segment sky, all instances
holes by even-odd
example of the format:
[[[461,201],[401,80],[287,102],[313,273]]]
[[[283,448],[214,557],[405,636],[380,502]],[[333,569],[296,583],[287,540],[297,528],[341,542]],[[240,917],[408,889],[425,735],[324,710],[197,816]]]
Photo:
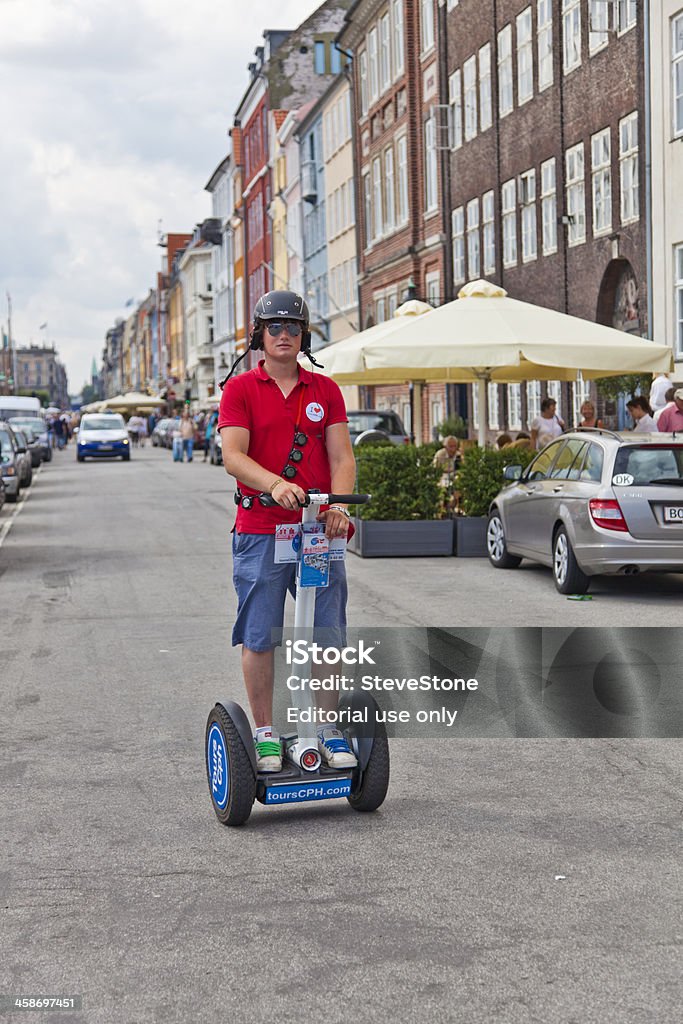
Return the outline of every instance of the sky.
[[[99,368],[106,331],[118,317],[128,316],[127,300],[141,301],[155,284],[164,251],[157,246],[159,232],[188,232],[211,212],[210,197],[203,188],[228,150],[227,130],[248,83],[247,67],[264,29],[295,28],[320,5],[313,0],[119,0],[0,0],[0,324],[7,330],[8,291],[12,302],[12,333],[16,345],[53,343],[67,369],[70,393],[76,394],[90,378],[93,356]]]

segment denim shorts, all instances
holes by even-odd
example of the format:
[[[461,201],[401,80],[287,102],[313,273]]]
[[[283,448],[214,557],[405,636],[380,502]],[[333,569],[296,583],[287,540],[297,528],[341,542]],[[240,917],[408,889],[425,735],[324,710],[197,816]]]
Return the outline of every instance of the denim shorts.
[[[275,535],[239,533],[235,530],[232,541],[233,563],[233,580],[238,599],[238,610],[232,633],[232,646],[242,645],[255,652],[271,650],[280,645],[287,591],[296,596],[296,564],[274,564]],[[314,628],[325,629],[325,643],[342,647],[346,645],[346,617],[347,587],[345,563],[341,560],[330,563],[330,579],[328,587],[317,589]]]

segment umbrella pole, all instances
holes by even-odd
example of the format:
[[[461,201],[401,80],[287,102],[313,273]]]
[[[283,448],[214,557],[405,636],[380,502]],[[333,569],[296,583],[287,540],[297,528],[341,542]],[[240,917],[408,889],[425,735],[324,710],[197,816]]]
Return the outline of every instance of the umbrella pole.
[[[481,377],[477,380],[478,392],[478,417],[479,421],[478,430],[478,443],[481,448],[485,447],[486,441],[487,409],[487,378]]]

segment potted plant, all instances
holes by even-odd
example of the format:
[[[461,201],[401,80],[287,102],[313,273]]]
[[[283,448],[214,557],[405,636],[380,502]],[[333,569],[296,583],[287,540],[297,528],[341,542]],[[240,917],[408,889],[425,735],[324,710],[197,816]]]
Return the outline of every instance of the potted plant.
[[[418,447],[410,445],[365,445],[356,449],[358,476],[357,484],[358,492],[372,494],[372,501],[367,505],[357,507],[355,521],[356,532],[348,548],[362,557],[395,557],[451,555],[453,546],[453,520],[438,518],[441,510],[440,469],[433,465],[433,445]]]
[[[527,466],[536,453],[530,450],[513,446],[501,449],[482,448],[477,446],[467,450],[456,476],[455,487],[459,495],[459,509],[462,514],[455,517],[455,554],[460,557],[486,557],[486,531],[489,506],[505,482],[504,471],[507,465]]]

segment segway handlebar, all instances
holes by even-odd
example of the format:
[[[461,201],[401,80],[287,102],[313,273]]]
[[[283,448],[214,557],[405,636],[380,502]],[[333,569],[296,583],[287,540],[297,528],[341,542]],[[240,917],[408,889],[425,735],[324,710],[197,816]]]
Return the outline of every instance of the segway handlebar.
[[[307,492],[307,498],[301,507],[306,507],[311,504],[315,505],[332,504],[336,502],[340,502],[346,504],[364,504],[370,502],[372,495],[364,494],[349,494],[331,493],[325,494],[317,492]],[[272,507],[278,504],[270,494],[265,493],[261,493],[257,499],[262,506],[267,507]]]

